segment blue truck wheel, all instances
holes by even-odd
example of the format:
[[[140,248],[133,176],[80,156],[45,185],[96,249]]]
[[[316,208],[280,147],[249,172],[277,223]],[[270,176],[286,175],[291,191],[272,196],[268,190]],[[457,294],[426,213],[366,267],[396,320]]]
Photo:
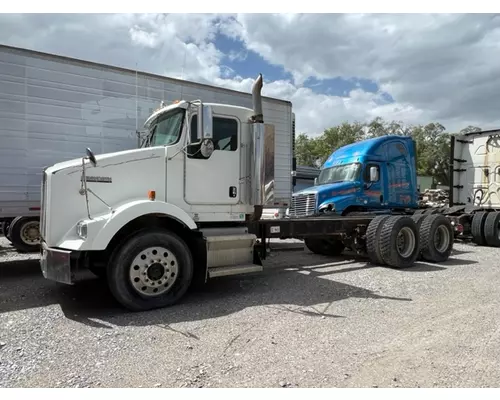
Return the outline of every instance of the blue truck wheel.
[[[376,265],[384,265],[385,263],[380,252],[380,233],[383,227],[384,223],[391,215],[384,215],[382,216],[378,216],[373,219],[368,226],[366,236],[366,247],[368,256],[371,262]]]
[[[426,216],[426,217],[422,222],[419,231],[421,243],[421,254],[423,259],[429,262],[434,262],[436,263],[446,261],[449,257],[453,248],[454,238],[454,230],[449,219],[440,214]]]
[[[404,216],[391,216],[388,220],[384,221],[383,227],[380,234],[380,252],[385,263],[389,266],[395,268],[406,268],[412,266],[417,259],[420,251],[420,239],[416,224],[412,218]]]

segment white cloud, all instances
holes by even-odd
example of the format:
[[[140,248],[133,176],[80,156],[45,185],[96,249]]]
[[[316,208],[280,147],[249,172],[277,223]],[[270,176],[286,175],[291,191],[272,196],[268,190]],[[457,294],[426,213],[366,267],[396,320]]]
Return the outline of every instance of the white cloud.
[[[247,48],[252,49],[271,63],[284,66],[294,77],[297,85],[309,78],[361,77],[374,80],[396,100],[398,106],[372,107],[358,96],[358,104],[369,107],[366,114],[385,113],[387,118],[401,118],[423,122],[437,119],[450,128],[458,129],[468,123],[490,126],[500,123],[497,107],[500,90],[500,16],[482,14],[396,15],[392,14],[356,15],[331,14],[323,15],[310,14],[293,16],[276,14],[255,15],[243,14],[225,24],[223,28],[229,35],[243,40]],[[357,103],[353,97],[352,92],[348,103]]]
[[[245,60],[249,51],[254,51],[273,64],[282,66],[293,75],[293,81],[265,81],[264,95],[291,100],[297,117],[297,130],[314,134],[343,121],[365,121],[379,116],[411,123],[441,122],[449,129],[459,129],[470,124],[488,127],[500,125],[500,115],[497,110],[500,90],[500,73],[497,66],[500,58],[500,18],[484,14],[396,15],[286,14],[230,15],[162,14],[94,14],[90,15],[4,14],[0,16],[0,41],[7,44],[132,68],[173,77],[206,82],[242,91],[250,91],[252,80],[261,71],[257,70],[252,78],[241,78],[224,63],[228,60]],[[360,86],[342,96],[323,95],[302,85],[310,76],[319,79],[340,77],[370,79],[378,83],[381,89],[379,93],[364,92]],[[218,30],[245,43],[245,49],[224,54],[212,44]],[[396,103],[388,104],[382,92],[390,93]]]

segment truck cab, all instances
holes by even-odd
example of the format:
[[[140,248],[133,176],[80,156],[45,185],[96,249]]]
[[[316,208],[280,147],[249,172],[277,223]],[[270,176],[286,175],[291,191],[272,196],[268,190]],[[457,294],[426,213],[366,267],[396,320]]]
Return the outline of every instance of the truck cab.
[[[344,215],[354,211],[378,211],[414,208],[418,207],[417,173],[416,162],[416,146],[414,140],[409,137],[391,135],[366,140],[347,145],[336,150],[331,154],[321,167],[321,171],[314,185],[293,194],[290,212],[292,218],[331,214]]]

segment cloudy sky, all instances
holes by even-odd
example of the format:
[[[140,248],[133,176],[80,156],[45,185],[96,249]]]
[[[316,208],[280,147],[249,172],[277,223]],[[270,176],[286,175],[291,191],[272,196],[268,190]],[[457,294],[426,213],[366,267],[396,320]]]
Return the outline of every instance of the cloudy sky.
[[[261,71],[265,77],[264,95],[291,100],[296,114],[298,131],[313,135],[343,121],[368,121],[378,116],[390,120],[398,120],[410,124],[439,121],[450,131],[458,130],[468,125],[490,128],[500,127],[500,14],[402,14],[256,14],[152,14],[142,15],[120,14],[90,15],[36,14],[0,14],[0,43],[130,68],[138,66],[139,70],[202,82],[249,92],[254,77]]]

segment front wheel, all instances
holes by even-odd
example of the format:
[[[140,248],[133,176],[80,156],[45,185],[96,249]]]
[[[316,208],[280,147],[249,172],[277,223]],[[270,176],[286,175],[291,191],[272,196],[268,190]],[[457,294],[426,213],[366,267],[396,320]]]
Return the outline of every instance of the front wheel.
[[[141,231],[126,241],[124,245],[117,249],[111,258],[107,268],[108,284],[112,293],[118,302],[131,311],[142,311],[169,306],[174,304],[185,294],[191,283],[193,275],[193,260],[190,250],[184,241],[177,235],[165,230],[157,230],[153,231]]]

